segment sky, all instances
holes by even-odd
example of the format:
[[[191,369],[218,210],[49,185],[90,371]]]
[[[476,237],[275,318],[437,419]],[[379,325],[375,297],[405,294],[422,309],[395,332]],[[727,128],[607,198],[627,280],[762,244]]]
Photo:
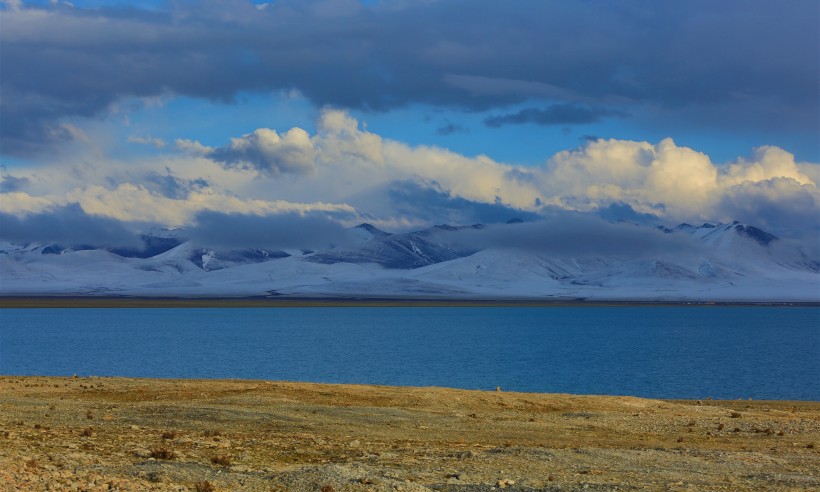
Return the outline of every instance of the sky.
[[[0,9],[0,236],[37,241],[80,241],[84,237],[111,244],[123,243],[128,234],[153,228],[184,228],[212,238],[216,229],[241,238],[348,227],[365,221],[392,232],[439,224],[499,223],[514,218],[536,221],[562,214],[668,225],[739,220],[784,237],[820,238],[820,4],[815,0],[558,1],[348,0],[8,1]]]

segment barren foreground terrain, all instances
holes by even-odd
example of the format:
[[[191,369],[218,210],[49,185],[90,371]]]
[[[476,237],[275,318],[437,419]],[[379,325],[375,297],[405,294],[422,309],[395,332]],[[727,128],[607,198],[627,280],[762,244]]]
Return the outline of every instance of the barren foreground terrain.
[[[225,490],[293,491],[426,490],[474,491],[504,488],[510,490],[806,490],[820,487],[820,402],[728,401],[670,401],[633,398],[468,391],[437,388],[406,388],[247,381],[159,380],[108,378],[2,377],[0,381],[0,487],[4,490]]]

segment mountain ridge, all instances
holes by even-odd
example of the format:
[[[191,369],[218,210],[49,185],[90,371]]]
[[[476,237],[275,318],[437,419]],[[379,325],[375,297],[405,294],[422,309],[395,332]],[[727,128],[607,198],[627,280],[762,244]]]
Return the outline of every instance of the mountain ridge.
[[[445,298],[533,298],[669,300],[820,300],[820,261],[806,251],[754,226],[740,223],[691,225],[683,223],[673,228],[623,224],[611,226],[627,232],[626,246],[637,237],[660,241],[646,252],[607,251],[608,245],[588,244],[600,240],[594,230],[582,230],[577,250],[563,244],[563,231],[524,222],[512,221],[508,224],[455,226],[442,224],[411,232],[389,233],[367,223],[348,229],[350,236],[337,245],[322,250],[267,248],[214,248],[186,239],[184,230],[158,231],[142,235],[143,248],[64,247],[54,244],[3,244],[0,248],[0,294],[65,295],[248,296],[425,296]],[[547,242],[517,246],[514,238],[523,231]],[[501,236],[507,242],[492,243]]]

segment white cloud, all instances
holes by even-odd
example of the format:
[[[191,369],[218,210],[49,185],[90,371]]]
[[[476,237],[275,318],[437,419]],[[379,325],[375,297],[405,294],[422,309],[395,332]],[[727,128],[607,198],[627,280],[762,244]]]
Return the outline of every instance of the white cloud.
[[[279,176],[283,174],[303,174],[312,172],[314,168],[314,150],[309,134],[300,128],[293,128],[280,135],[275,130],[261,128],[237,138],[232,138],[229,146],[214,149],[207,154],[210,158],[228,165],[249,168],[274,176]]]
[[[163,139],[155,137],[128,136],[127,142],[153,146],[158,149],[162,149],[166,147],[166,143]]]
[[[645,142],[612,140],[596,140],[577,150],[558,153],[549,162],[542,174],[543,187],[565,207],[581,210],[593,210],[614,203],[625,203],[633,207],[636,211],[676,217],[692,217],[711,207],[716,195],[718,171],[706,155],[685,147],[679,147],[670,139],[665,139],[655,145]]]
[[[348,204],[318,202],[304,203],[275,200],[243,199],[233,196],[217,193],[210,189],[189,193],[185,199],[174,199],[152,192],[143,186],[130,183],[123,183],[112,189],[96,185],[73,189],[62,195],[32,196],[22,192],[2,194],[2,211],[19,216],[46,211],[55,207],[77,204],[89,215],[108,217],[128,222],[148,222],[174,227],[190,225],[198,213],[208,211],[265,216],[286,213],[303,214],[313,212],[352,214],[356,211]]]
[[[766,192],[767,200],[790,200],[797,191],[794,187],[769,186],[773,180],[788,179],[799,185],[799,193],[818,196],[817,183],[795,163],[793,155],[775,147],[756,148],[750,160],[742,158],[727,166],[717,166],[704,154],[689,148],[677,146],[671,139],[665,139],[655,145],[645,142],[613,140],[592,141],[581,149],[557,153],[541,171],[541,187],[553,198],[550,202],[574,210],[594,210],[615,203],[623,203],[629,205],[638,212],[649,213],[671,220],[730,220],[735,219],[720,207],[731,197],[757,185],[770,190]],[[819,167],[814,164],[804,164],[802,168],[810,171]]]
[[[197,155],[204,155],[209,153],[215,150],[211,147],[206,146],[197,141],[188,139],[176,139],[174,143],[177,149]]]
[[[3,2],[2,2],[5,6],[11,10],[18,10],[20,9],[22,5],[22,1],[20,0],[3,0]]]
[[[383,144],[381,137],[368,131],[359,129],[359,122],[341,110],[324,110],[321,115],[317,124],[318,133],[312,140],[318,151],[319,160],[326,165],[331,165],[342,160],[352,159],[359,164],[372,165],[384,165]]]
[[[755,149],[751,161],[741,158],[729,166],[722,180],[724,183],[734,185],[746,182],[759,182],[777,178],[789,178],[800,184],[807,184],[816,185],[818,166],[813,166],[815,173],[814,180],[806,174],[794,160],[794,155],[780,148],[771,146],[763,146]]]
[[[169,153],[123,162],[91,156],[45,167],[15,171],[15,178],[28,180],[25,188],[1,195],[3,212],[33,212],[77,202],[87,213],[131,221],[146,221],[175,226],[187,225],[201,211],[262,215],[318,212],[344,215],[349,223],[361,219],[380,224],[413,227],[446,209],[480,204],[484,214],[491,206],[505,207],[499,219],[511,209],[540,214],[548,207],[587,212],[627,205],[636,212],[655,215],[665,222],[742,220],[759,225],[786,225],[818,229],[820,164],[796,163],[792,154],[775,147],[759,147],[749,156],[718,166],[705,154],[666,139],[656,143],[600,139],[575,150],[560,152],[537,167],[512,166],[486,156],[468,157],[439,147],[413,146],[379,137],[343,111],[325,110],[320,117],[315,135],[297,127],[283,132],[263,128],[233,139],[226,146],[214,148],[189,140],[177,140]],[[414,192],[412,208],[389,192],[399,183],[409,183],[434,193]],[[178,195],[158,192],[157,176],[185,187]]]

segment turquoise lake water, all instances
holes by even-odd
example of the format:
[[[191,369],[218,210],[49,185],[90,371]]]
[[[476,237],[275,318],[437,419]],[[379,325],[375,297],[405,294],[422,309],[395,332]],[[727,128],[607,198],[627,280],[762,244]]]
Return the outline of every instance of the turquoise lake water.
[[[0,309],[0,375],[79,375],[192,378],[238,378],[343,383],[432,386],[536,392],[626,395],[669,398],[774,399],[820,400],[820,308],[720,307],[497,307],[411,308],[347,307],[339,308],[43,309]]]

